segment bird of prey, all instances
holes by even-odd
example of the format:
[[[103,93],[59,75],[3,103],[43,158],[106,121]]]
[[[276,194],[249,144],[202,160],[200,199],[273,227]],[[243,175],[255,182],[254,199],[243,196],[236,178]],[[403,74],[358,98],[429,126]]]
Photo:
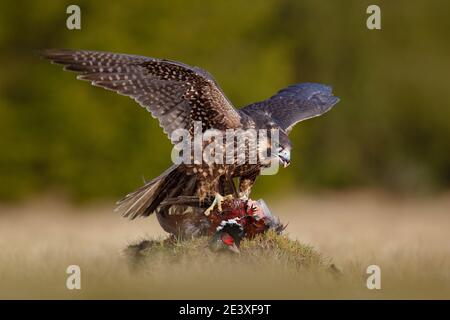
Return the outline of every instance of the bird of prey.
[[[42,56],[57,64],[65,65],[64,69],[79,73],[78,79],[90,81],[93,85],[105,88],[130,97],[151,113],[169,137],[176,130],[182,128],[193,134],[194,122],[201,121],[203,132],[210,129],[215,129],[223,132],[228,129],[261,129],[268,130],[277,129],[279,133],[279,141],[272,152],[274,157],[285,167],[290,163],[291,145],[288,134],[296,123],[323,114],[329,110],[340,100],[332,94],[331,87],[315,83],[304,83],[292,85],[281,90],[267,100],[257,102],[239,109],[235,108],[210,74],[201,68],[189,66],[179,62],[134,55],[82,50],[50,49],[42,51]],[[182,205],[177,204],[177,198],[191,199],[198,204],[204,199],[232,193],[248,197],[256,178],[266,164],[262,163],[227,164],[181,163],[173,165],[159,176],[118,202],[118,209],[131,219],[148,216],[155,211],[162,226],[166,231],[178,228],[181,221],[168,219],[170,215],[176,215],[177,211],[187,211],[186,202]],[[204,222],[202,215],[193,215],[190,225],[197,225]],[[233,178],[239,178],[238,190],[234,185]]]

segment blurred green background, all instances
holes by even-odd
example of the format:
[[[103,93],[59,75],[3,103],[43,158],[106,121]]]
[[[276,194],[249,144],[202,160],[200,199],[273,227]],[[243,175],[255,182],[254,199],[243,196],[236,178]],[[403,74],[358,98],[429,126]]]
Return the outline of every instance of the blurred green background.
[[[287,85],[300,82],[318,82],[332,85],[341,102],[326,116],[307,121],[295,127],[291,135],[294,147],[291,166],[275,176],[262,177],[256,185],[256,195],[288,191],[357,188],[380,188],[402,192],[437,192],[448,188],[450,183],[450,101],[449,76],[450,67],[449,14],[450,3],[443,1],[316,1],[312,0],[230,1],[159,1],[122,2],[94,1],[1,1],[0,10],[0,201],[8,201],[57,190],[76,200],[119,197],[142,184],[142,178],[151,179],[169,166],[171,145],[154,119],[130,99],[76,80],[74,75],[37,58],[35,51],[42,48],[74,48],[122,52],[176,60],[204,68],[212,74],[235,106],[242,106],[266,98]],[[66,28],[66,6],[77,3],[82,9],[82,30],[71,31]],[[366,29],[366,7],[377,3],[382,9],[382,31]]]

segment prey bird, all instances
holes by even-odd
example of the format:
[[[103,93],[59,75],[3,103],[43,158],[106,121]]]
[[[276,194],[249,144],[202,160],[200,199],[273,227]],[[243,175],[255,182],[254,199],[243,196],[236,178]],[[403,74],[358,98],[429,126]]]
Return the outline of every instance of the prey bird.
[[[185,129],[193,135],[195,122],[202,122],[201,132],[212,129],[224,132],[228,129],[251,129],[278,130],[279,134],[278,142],[271,151],[275,159],[285,167],[290,163],[291,144],[288,135],[296,123],[321,115],[330,109],[340,100],[332,94],[331,87],[315,83],[304,83],[292,85],[281,90],[267,100],[254,103],[239,109],[235,108],[209,73],[201,68],[189,66],[179,62],[134,55],[82,50],[49,49],[41,52],[42,56],[54,63],[64,65],[64,69],[79,73],[77,78],[130,97],[147,110],[158,120],[160,125],[169,138],[176,129]],[[118,202],[118,209],[128,218],[144,217],[156,212],[159,222],[166,231],[174,234],[176,229],[191,230],[184,232],[192,236],[200,229],[195,227],[205,222],[204,217],[200,214],[191,214],[186,222],[177,215],[190,211],[197,212],[204,199],[214,198],[213,205],[220,205],[224,195],[233,193],[241,197],[248,197],[255,181],[267,163],[228,164],[182,163],[173,165],[156,178],[150,181]],[[233,181],[234,177],[239,179],[237,190]],[[209,213],[212,207],[203,212]],[[182,202],[176,199],[186,199]]]

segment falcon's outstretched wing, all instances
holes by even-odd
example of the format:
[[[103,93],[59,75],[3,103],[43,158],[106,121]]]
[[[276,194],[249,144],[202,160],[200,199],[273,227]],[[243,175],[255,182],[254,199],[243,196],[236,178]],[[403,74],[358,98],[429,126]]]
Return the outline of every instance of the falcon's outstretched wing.
[[[211,128],[221,129],[236,128],[240,126],[240,116],[211,76],[204,70],[173,61],[150,58],[142,56],[95,51],[52,49],[41,51],[42,56],[58,64],[66,65],[64,69],[81,73],[77,78],[90,81],[93,85],[102,87],[131,97],[158,119],[161,126],[169,137],[174,130],[180,128],[191,130],[194,121],[202,121],[203,130]]]
[[[263,111],[267,113],[284,131],[289,132],[296,123],[314,117],[318,116],[330,110],[340,99],[333,96],[331,87],[325,85],[313,83],[303,83],[290,86],[281,90],[269,99],[246,106],[241,111],[249,115],[253,112]]]

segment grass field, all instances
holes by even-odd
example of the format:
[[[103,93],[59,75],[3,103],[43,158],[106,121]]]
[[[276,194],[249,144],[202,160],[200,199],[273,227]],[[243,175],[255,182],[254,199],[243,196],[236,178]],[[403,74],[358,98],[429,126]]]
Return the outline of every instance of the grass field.
[[[350,192],[292,196],[283,200],[266,198],[268,205],[288,226],[286,232],[289,237],[313,248],[327,263],[332,262],[342,271],[341,277],[315,263],[308,268],[297,268],[285,262],[284,257],[273,250],[264,255],[273,257],[249,262],[234,256],[193,255],[183,259],[160,258],[148,261],[149,267],[139,271],[131,269],[122,250],[129,244],[147,238],[163,238],[164,234],[153,217],[131,222],[123,219],[113,212],[113,202],[80,207],[69,205],[64,201],[50,197],[28,202],[18,206],[0,205],[0,298],[59,298],[68,299],[91,298],[194,298],[238,298],[271,298],[275,299],[320,298],[450,298],[450,194],[430,197],[392,197],[378,192]],[[67,290],[66,285],[66,267],[73,264],[81,266],[82,290]],[[381,290],[368,290],[366,286],[366,267],[373,264],[379,265],[382,271]]]

